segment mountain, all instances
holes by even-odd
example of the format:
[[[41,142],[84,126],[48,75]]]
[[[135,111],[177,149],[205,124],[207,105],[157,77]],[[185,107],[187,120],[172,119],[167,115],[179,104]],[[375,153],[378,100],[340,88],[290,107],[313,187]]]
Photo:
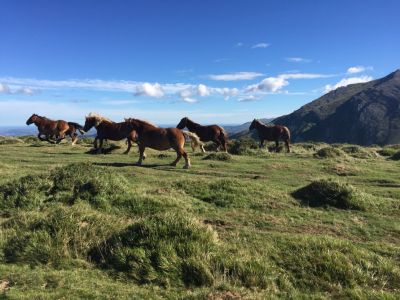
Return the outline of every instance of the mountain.
[[[290,114],[275,119],[273,123],[287,126],[291,131],[293,141],[305,141],[310,140],[317,141],[359,144],[363,145],[400,143],[400,69],[383,78],[365,83],[354,84],[339,88],[313,101]]]
[[[234,139],[246,136],[247,135],[249,135],[249,130],[248,130],[251,123],[251,121],[249,122],[247,122],[240,125],[235,125],[223,126],[226,132],[228,133],[229,137]],[[265,124],[269,123],[275,119],[272,118],[264,118],[262,119],[258,119]]]

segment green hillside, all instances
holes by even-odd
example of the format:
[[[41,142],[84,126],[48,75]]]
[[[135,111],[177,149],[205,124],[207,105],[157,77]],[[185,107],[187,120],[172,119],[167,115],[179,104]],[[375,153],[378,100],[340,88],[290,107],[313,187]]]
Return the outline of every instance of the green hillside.
[[[147,150],[147,157],[142,167],[133,166],[138,157],[136,148],[128,155],[122,154],[126,146],[122,141],[111,154],[99,155],[87,154],[91,146],[88,139],[72,148],[71,144],[51,145],[31,138],[0,138],[0,296],[12,299],[217,299],[315,298],[397,299],[400,295],[400,146],[364,147],[343,144],[301,143],[293,145],[293,153],[273,153],[255,148],[252,141],[236,141],[229,146],[232,153],[190,153],[193,168],[184,171],[182,161],[176,169],[167,165],[174,159],[174,153]]]

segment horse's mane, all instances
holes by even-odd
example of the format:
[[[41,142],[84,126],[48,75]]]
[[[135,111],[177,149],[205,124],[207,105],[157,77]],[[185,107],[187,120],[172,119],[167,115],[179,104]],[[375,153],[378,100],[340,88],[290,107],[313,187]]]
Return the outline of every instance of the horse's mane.
[[[42,119],[49,121],[55,121],[52,119],[48,118],[44,116],[42,116],[35,114],[36,116]]]
[[[148,121],[143,120],[139,119],[131,118],[125,118],[127,119],[131,119],[143,124],[158,128],[158,126]]]
[[[87,117],[91,118],[95,118],[98,123],[100,123],[104,121],[112,123],[116,123],[115,122],[97,113],[91,112]]]

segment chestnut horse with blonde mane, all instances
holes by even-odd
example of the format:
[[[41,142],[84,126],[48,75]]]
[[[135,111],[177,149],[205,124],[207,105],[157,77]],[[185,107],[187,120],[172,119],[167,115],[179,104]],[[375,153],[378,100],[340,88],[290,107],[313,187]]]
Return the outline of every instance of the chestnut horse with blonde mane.
[[[26,122],[27,125],[34,123],[37,127],[39,131],[38,138],[42,141],[47,141],[54,144],[54,141],[51,141],[50,138],[56,138],[55,143],[60,143],[65,137],[65,135],[69,135],[72,141],[72,145],[76,144],[77,138],[77,129],[82,134],[84,134],[83,127],[77,123],[64,121],[65,120],[52,120],[42,116],[36,114],[32,114],[30,118]],[[46,138],[41,138],[43,134]]]
[[[142,165],[143,155],[146,147],[149,147],[153,149],[163,151],[172,148],[176,151],[177,156],[176,160],[171,163],[171,166],[176,166],[180,159],[184,156],[185,162],[185,167],[186,169],[190,167],[190,160],[184,149],[185,141],[186,138],[190,138],[192,142],[192,147],[201,144],[199,137],[193,133],[181,130],[177,128],[159,128],[148,122],[137,119],[131,118],[126,119],[127,123],[131,124],[138,134],[138,143],[140,156],[137,165]]]
[[[179,129],[182,129],[186,127],[189,131],[195,133],[199,137],[202,142],[213,141],[217,146],[217,152],[220,147],[226,152],[227,150],[227,135],[224,129],[217,125],[210,125],[204,126],[194,122],[187,117],[185,117],[180,120],[179,125],[175,126]],[[200,145],[202,152],[205,152],[203,145]]]
[[[132,129],[130,125],[125,122],[121,122],[117,123],[96,113],[90,113],[86,118],[84,127],[82,128],[85,132],[89,131],[93,127],[95,127],[97,131],[97,134],[94,141],[94,145],[95,151],[97,148],[97,153],[101,153],[103,146],[103,140],[109,140],[118,141],[127,138],[128,148],[124,153],[128,154],[132,146],[132,142],[137,142],[137,135],[136,131]],[[98,148],[98,140],[100,144]]]
[[[264,141],[275,141],[276,145],[276,151],[278,151],[279,144],[279,140],[283,140],[285,143],[288,152],[290,152],[290,131],[287,127],[279,125],[266,125],[262,123],[258,120],[254,119],[250,125],[249,130],[255,129],[257,130],[260,142],[260,148],[264,146]]]

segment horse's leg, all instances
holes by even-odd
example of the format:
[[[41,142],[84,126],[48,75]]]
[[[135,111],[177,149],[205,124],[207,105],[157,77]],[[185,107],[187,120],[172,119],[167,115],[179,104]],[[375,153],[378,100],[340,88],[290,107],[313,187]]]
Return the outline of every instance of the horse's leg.
[[[185,160],[185,164],[183,168],[186,169],[187,169],[191,166],[189,157],[188,156],[186,152],[182,149],[182,156],[183,156]]]
[[[97,154],[101,154],[102,153],[103,143],[103,139],[101,138],[99,138],[99,147],[97,149]]]
[[[47,141],[47,140],[41,137],[41,133],[37,133],[39,134],[37,136],[40,141]]]
[[[207,151],[204,149],[204,145],[202,143],[200,146],[202,152],[204,153]]]
[[[76,144],[77,140],[77,138],[78,134],[75,132],[73,133],[70,134],[70,135],[72,142],[72,146]]]
[[[176,167],[177,164],[181,158],[184,152],[185,151],[181,148],[177,148],[179,149],[175,149],[177,156],[177,158],[169,165]]]
[[[64,132],[60,132],[58,137],[56,141],[57,145],[58,144],[64,139],[65,139],[65,130]]]
[[[279,152],[279,139],[278,139],[276,140],[275,141],[276,146],[275,151],[278,152]]]
[[[128,147],[126,151],[125,150],[124,154],[128,154],[129,153],[132,146],[132,143],[130,138],[128,136],[127,141]]]
[[[286,147],[289,154],[291,152],[290,149],[290,142],[288,138],[287,140],[285,140]]]
[[[259,145],[259,147],[260,149],[264,147],[264,141],[265,140],[261,139]]]
[[[141,165],[144,158],[143,159],[145,148],[145,147],[140,145],[139,143],[139,159],[137,163],[138,167],[139,166]]]

